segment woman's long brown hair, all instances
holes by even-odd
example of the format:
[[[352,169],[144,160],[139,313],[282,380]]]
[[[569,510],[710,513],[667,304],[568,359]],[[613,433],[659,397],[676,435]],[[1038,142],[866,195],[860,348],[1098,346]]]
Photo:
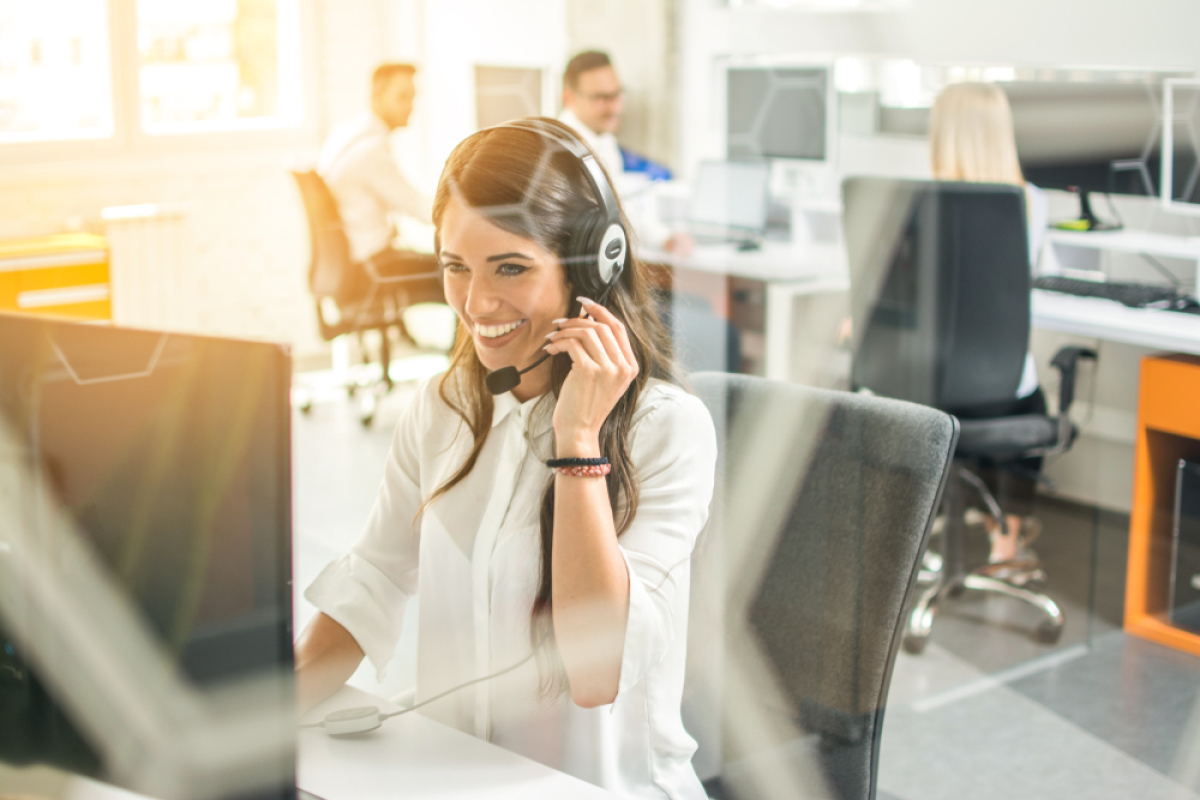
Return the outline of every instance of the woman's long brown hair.
[[[459,144],[446,163],[434,201],[435,242],[440,252],[440,224],[452,197],[487,215],[496,226],[534,241],[562,258],[574,237],[581,235],[578,222],[599,207],[577,158],[546,137],[529,130],[500,128],[482,131]],[[668,334],[655,313],[644,264],[636,257],[631,229],[621,211],[631,242],[629,262],[604,304],[624,324],[640,371],[600,428],[599,449],[613,464],[606,481],[618,538],[630,527],[638,506],[639,483],[630,461],[628,440],[633,416],[648,381],[654,378],[679,383]],[[475,466],[490,431],[494,404],[483,383],[487,370],[478,359],[470,332],[459,326],[448,369],[438,385],[441,398],[461,416],[474,439],[472,450],[457,472],[425,499],[422,510],[463,480]],[[548,478],[540,513],[540,579],[531,612],[530,643],[552,637],[552,559],[554,508],[554,482]],[[562,352],[552,357],[550,391],[556,400],[573,362]],[[554,675],[544,675],[544,689],[565,691],[565,673],[559,667]],[[545,125],[555,126],[574,136],[567,127],[547,118],[533,118]],[[572,298],[582,292],[566,269]],[[577,316],[581,306],[573,298],[567,316]]]

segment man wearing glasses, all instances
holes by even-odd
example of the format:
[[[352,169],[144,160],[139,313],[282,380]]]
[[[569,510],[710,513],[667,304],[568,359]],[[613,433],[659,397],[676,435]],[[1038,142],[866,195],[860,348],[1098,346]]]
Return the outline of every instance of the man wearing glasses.
[[[622,154],[615,135],[620,123],[624,102],[624,92],[608,54],[597,51],[585,51],[576,55],[568,62],[563,79],[563,111],[558,119],[578,132],[592,149],[615,182],[620,182],[625,171]]]
[[[643,242],[679,253],[691,249],[691,239],[685,234],[672,232],[650,213],[640,208],[651,197],[646,190],[650,181],[670,179],[670,170],[618,145],[616,134],[624,107],[624,91],[609,56],[600,51],[583,51],[569,60],[563,76],[563,110],[558,119],[575,130],[592,149],[609,174],[631,220]]]

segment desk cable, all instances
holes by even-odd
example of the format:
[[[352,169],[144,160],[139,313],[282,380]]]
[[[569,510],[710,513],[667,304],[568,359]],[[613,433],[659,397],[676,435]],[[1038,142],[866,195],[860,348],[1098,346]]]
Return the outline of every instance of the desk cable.
[[[431,698],[399,711],[385,714],[376,706],[367,706],[345,709],[328,713],[321,722],[297,725],[299,729],[314,728],[324,729],[329,736],[345,736],[367,732],[377,729],[386,719],[412,712],[467,687],[497,678],[513,671],[530,661],[547,641],[552,631],[552,627],[548,627],[529,654],[520,661],[498,672],[466,682],[443,692]],[[692,553],[686,557],[679,560],[664,572],[663,580],[649,592],[659,592],[675,568],[691,559]]]
[[[298,725],[298,728],[323,728],[330,736],[344,736],[369,732],[381,726],[383,721],[389,718],[412,712],[467,687],[497,678],[513,671],[530,661],[538,652],[549,637],[551,631],[549,627],[528,655],[520,661],[498,672],[466,682],[410,707],[391,713],[382,713],[378,707],[368,706],[345,709],[328,713],[321,722]]]

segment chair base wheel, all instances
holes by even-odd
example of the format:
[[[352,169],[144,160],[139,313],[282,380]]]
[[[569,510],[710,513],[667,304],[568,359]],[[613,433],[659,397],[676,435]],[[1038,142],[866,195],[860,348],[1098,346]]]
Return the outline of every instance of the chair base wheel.
[[[926,637],[910,636],[904,636],[902,644],[904,650],[909,653],[917,656],[923,652],[928,641]]]

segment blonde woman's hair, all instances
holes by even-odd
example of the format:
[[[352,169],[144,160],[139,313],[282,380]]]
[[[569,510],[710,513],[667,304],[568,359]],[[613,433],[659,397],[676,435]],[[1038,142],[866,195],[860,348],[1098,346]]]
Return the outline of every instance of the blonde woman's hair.
[[[933,177],[937,180],[948,180],[1026,185],[1018,161],[1011,110],[1005,93],[997,85],[981,83],[960,83],[950,85],[941,92],[932,109],[930,123],[930,139]]]

